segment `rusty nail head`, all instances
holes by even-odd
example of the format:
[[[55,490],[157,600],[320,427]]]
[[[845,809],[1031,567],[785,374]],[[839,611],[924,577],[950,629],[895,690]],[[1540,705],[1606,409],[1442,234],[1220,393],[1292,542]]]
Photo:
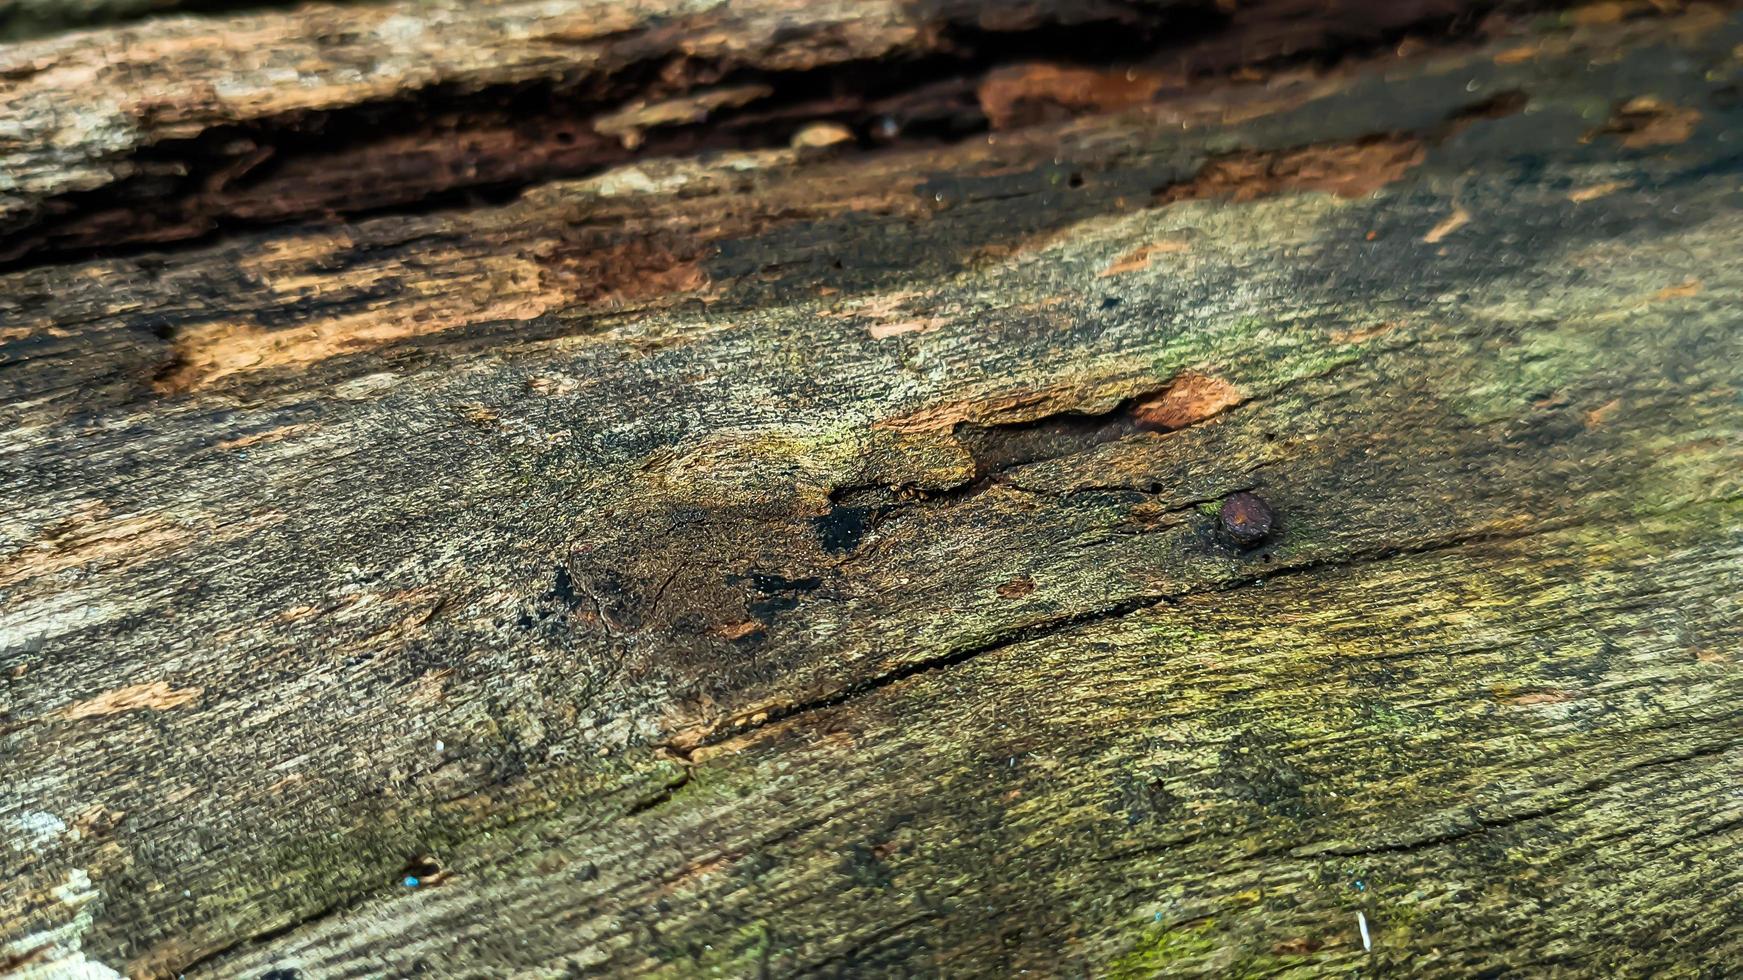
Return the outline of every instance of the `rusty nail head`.
[[[1254,493],[1243,491],[1231,495],[1224,500],[1219,512],[1219,523],[1224,534],[1241,547],[1252,547],[1266,540],[1270,535],[1274,525],[1274,514],[1268,503]]]

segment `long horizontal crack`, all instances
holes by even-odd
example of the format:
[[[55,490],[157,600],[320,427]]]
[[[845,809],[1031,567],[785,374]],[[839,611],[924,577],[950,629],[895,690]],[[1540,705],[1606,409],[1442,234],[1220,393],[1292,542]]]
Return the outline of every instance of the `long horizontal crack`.
[[[698,747],[715,744],[785,720],[834,707],[924,673],[946,669],[1015,645],[1044,638],[1079,627],[1120,618],[1157,604],[1166,598],[1145,595],[1080,613],[1028,625],[1000,635],[985,642],[940,656],[916,661],[818,698],[777,707],[760,714],[756,720],[716,728],[700,738],[682,745],[669,744],[664,747],[687,760]]]
[[[1333,570],[1345,570],[1404,557],[1418,557],[1477,545],[1517,541],[1576,528],[1605,524],[1603,519],[1575,518],[1561,521],[1547,521],[1518,531],[1490,531],[1448,536],[1412,545],[1359,549],[1337,557],[1291,565],[1269,566],[1264,570],[1205,587],[1166,593],[1146,593],[1096,608],[1019,627],[972,646],[912,662],[816,698],[773,707],[757,713],[754,719],[720,725],[698,736],[663,744],[663,748],[688,762],[697,748],[715,744],[811,713],[831,709],[922,674],[949,669],[1017,645],[1054,636],[1089,625],[1116,620],[1150,608],[1181,602],[1192,598],[1232,592],[1263,581]],[[1734,503],[1742,497],[1688,503],[1651,515],[1635,515],[1607,523],[1626,524],[1654,517],[1663,518],[1685,511]]]

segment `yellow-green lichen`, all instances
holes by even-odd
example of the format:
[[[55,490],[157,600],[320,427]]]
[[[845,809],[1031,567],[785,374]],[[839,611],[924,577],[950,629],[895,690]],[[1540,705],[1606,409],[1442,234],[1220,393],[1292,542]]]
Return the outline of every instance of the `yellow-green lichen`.
[[[1215,936],[1216,922],[1213,918],[1174,927],[1151,925],[1130,949],[1107,966],[1105,975],[1112,980],[1147,980],[1184,961],[1205,956],[1215,951],[1219,945]]]

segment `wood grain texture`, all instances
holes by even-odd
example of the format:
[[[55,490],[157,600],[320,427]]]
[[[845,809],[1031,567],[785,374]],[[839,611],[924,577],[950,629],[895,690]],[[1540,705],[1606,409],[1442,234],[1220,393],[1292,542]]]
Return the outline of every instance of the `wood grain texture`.
[[[37,38],[90,27],[125,23],[177,14],[212,14],[295,6],[298,0],[0,0],[0,40],[11,42]],[[325,0],[329,3],[368,2],[373,0]]]
[[[1314,61],[1211,59],[1184,79],[1165,31],[1103,60],[1049,55],[1048,36],[1123,27],[1132,6],[742,5],[693,10],[551,3],[364,5],[168,21],[0,48],[0,60],[37,65],[0,98],[108,120],[118,90],[73,81],[137,44],[175,111],[126,125],[30,130],[6,148],[9,269],[0,276],[0,855],[0,973],[10,976],[912,976],[1725,975],[1740,958],[1743,759],[1743,331],[1738,331],[1743,18],[1716,6],[1626,5],[1506,20]],[[428,115],[355,159],[259,174],[253,197],[174,185],[154,216],[112,224],[85,198],[253,119],[442,100],[552,77],[600,79],[572,139],[613,153],[515,172],[501,197],[463,198],[430,181],[375,210],[377,179],[429,151]],[[540,101],[467,108],[452,133],[480,139],[479,166],[508,168],[530,144],[480,135]],[[1278,516],[1268,542],[1242,550],[1216,530],[1219,501],[1256,491]],[[920,86],[848,85],[828,66],[945,58]],[[634,65],[704,49],[751,72],[650,82]],[[297,86],[241,59],[238,36],[311,67]],[[431,43],[389,54],[379,32],[417,18]],[[954,53],[967,25],[1004,36],[987,58]],[[791,91],[840,86],[762,108],[725,89]],[[1242,36],[1218,21],[1181,43],[1198,52]],[[842,126],[848,139],[792,139],[814,125]]]
[[[1187,85],[1196,74],[1308,53],[1332,43],[1376,43],[1414,25],[1462,24],[1473,16],[1464,0],[1417,0],[1326,4],[1324,0],[1269,0],[1222,9],[1187,0],[1025,0],[996,4],[967,0],[722,3],[718,0],[407,0],[358,6],[315,5],[227,19],[170,18],[111,33],[53,37],[0,50],[0,262],[194,238],[236,228],[494,199],[543,180],[584,175],[636,158],[785,145],[800,123],[847,123],[863,142],[878,144],[901,132],[938,139],[1059,110],[1091,109]],[[1095,65],[1031,92],[1050,58]]]

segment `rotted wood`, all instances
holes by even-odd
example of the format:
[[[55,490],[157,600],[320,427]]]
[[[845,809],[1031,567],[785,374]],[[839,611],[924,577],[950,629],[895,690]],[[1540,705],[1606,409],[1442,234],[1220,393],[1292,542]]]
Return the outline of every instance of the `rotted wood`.
[[[155,19],[0,48],[0,860],[0,975],[23,977],[631,976],[1726,975],[1743,957],[1743,700],[1743,331],[1738,330],[1743,17],[1722,5],[1614,2],[1551,12],[1503,5],[1255,3],[544,3],[324,5]]]

